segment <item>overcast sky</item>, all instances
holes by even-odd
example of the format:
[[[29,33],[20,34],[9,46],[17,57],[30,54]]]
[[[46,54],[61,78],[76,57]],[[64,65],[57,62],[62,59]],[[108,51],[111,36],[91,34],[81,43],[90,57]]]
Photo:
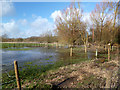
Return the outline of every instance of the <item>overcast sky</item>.
[[[6,34],[11,38],[17,38],[22,37],[24,38],[32,36],[38,36],[48,31],[52,31],[54,33],[53,31],[55,27],[55,19],[59,14],[60,16],[60,11],[64,9],[69,7],[70,3],[68,2],[5,2],[3,3],[2,4],[2,15],[0,15],[1,18],[2,16],[2,23],[0,25],[0,34]],[[81,5],[81,7],[84,11],[84,16],[83,20],[85,21],[88,20],[89,22],[89,15],[90,13],[94,8],[97,2],[82,2]],[[0,4],[1,6],[1,2]],[[1,7],[0,9],[1,11]]]

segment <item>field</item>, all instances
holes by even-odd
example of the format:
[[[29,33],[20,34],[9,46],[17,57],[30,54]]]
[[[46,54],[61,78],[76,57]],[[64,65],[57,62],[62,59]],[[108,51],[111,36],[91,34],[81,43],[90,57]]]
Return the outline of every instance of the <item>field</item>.
[[[72,88],[76,87],[78,88],[82,87],[87,88],[90,86],[91,87],[97,88],[98,87],[105,87],[105,82],[107,79],[107,77],[103,77],[104,73],[101,77],[102,72],[113,66],[114,66],[115,70],[117,66],[116,61],[117,63],[116,56],[116,50],[115,48],[112,52],[111,50],[111,61],[115,63],[109,63],[107,54],[107,51],[103,50],[103,48],[98,50],[98,56],[96,60],[95,54],[95,50],[91,48],[88,48],[88,51],[92,51],[90,53],[94,52],[93,53],[89,59],[88,56],[89,53],[85,54],[84,52],[84,48],[82,47],[75,47],[77,48],[73,48],[73,56],[71,57],[69,56],[70,50],[69,48],[58,48],[57,51],[59,53],[60,57],[58,61],[54,62],[52,63],[54,64],[42,65],[32,65],[34,61],[32,62],[33,61],[25,63],[24,64],[24,68],[20,67],[19,68],[19,72],[20,76],[21,84],[23,88],[46,88],[65,87],[72,87]],[[17,86],[15,78],[16,77],[8,77],[8,73],[9,75],[10,76],[15,76],[14,70],[12,70],[7,73],[3,73],[2,76],[2,83],[4,83],[2,86],[3,89],[8,88],[16,88]],[[3,48],[11,46],[20,47],[23,45],[21,44],[3,44]],[[40,44],[24,44],[25,47],[36,47],[40,46]],[[99,72],[100,75],[96,75],[92,70],[93,69],[97,70],[99,71],[95,71],[95,73]],[[90,68],[91,72],[86,71]],[[29,49],[29,48],[25,50],[29,50],[33,50],[31,48]],[[14,50],[9,48],[8,48],[8,50]],[[8,82],[11,80],[15,80],[11,82]],[[14,49],[19,51],[20,49],[16,49]],[[45,60],[49,60],[50,56],[48,59]],[[6,82],[7,82],[9,83],[7,85]],[[44,47],[44,46],[45,45],[41,46]],[[24,50],[25,49],[21,49],[22,50]],[[102,70],[99,70],[100,68]],[[107,65],[108,62],[109,64]],[[114,74],[116,73],[115,71]],[[80,73],[82,74],[77,74]],[[49,48],[51,48],[50,46]],[[86,75],[87,73],[87,77]],[[82,79],[83,78],[85,79]],[[95,82],[92,82],[93,81]],[[99,84],[100,83],[102,84]],[[70,83],[70,86],[69,85]]]
[[[38,47],[47,46],[45,45],[52,46],[50,45],[56,46],[54,44],[50,44],[40,43],[0,43],[0,46],[2,46],[2,48],[7,48],[14,47],[18,48],[23,47]]]

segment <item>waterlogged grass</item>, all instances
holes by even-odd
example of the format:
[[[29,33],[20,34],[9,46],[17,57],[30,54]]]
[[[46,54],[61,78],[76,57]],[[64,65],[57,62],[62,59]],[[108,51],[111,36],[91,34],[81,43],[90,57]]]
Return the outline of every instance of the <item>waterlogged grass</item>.
[[[5,50],[16,51],[23,51],[35,49],[33,48],[8,48]]]
[[[105,53],[98,53],[98,58],[104,58],[106,61],[108,58],[108,52],[103,52]],[[111,51],[110,53],[110,57],[112,60],[115,56],[116,58],[116,54]]]
[[[6,48],[15,47],[40,47],[45,46],[45,44],[37,43],[0,43],[0,46],[2,46],[2,48]],[[48,46],[51,46],[51,44],[48,44]]]
[[[21,82],[22,85],[26,83],[27,81],[31,81],[35,80],[36,84],[35,85],[31,84],[33,85],[28,85],[28,88],[40,88],[38,87],[43,88],[50,88],[50,86],[46,84],[38,83],[40,82],[39,79],[44,79],[43,77],[41,78],[41,75],[46,75],[47,73],[47,71],[52,70],[57,70],[58,68],[63,66],[72,64],[88,60],[83,58],[75,59],[72,58],[68,60],[60,60],[54,63],[55,64],[41,65],[36,65],[32,66],[32,64],[31,66],[32,62],[27,62],[26,64],[26,68],[24,68],[21,70],[19,70]],[[2,85],[2,87],[3,89],[8,88],[15,88],[16,86],[16,81],[13,82],[9,84]],[[8,82],[13,79],[15,78],[9,78],[8,79],[7,74],[3,73],[3,84],[4,82]],[[12,70],[8,73],[12,76],[15,76],[14,71],[15,70]]]
[[[18,48],[23,47],[45,47],[43,46],[52,47],[53,46],[54,47],[57,45],[55,44],[48,43],[48,44],[41,43],[0,43],[0,46],[3,48],[18,47]]]
[[[100,58],[104,60],[107,60],[108,56],[108,54],[98,54],[97,58]]]
[[[59,54],[60,52],[60,57],[58,61],[57,62],[53,62],[53,64],[48,63],[48,65],[33,65],[33,62],[29,62],[25,63],[25,68],[23,68],[19,69],[19,71],[21,82],[22,85],[28,88],[33,88],[31,89],[38,88],[51,88],[51,85],[46,84],[40,81],[44,80],[44,78],[48,73],[49,70],[53,70],[53,71],[58,69],[60,67],[72,64],[84,62],[84,61],[91,61],[89,60],[88,60],[87,55],[88,54],[83,53],[85,51],[81,51],[83,52],[81,54],[80,51],[81,48],[73,48],[73,55],[71,58],[69,55],[70,49],[58,49]],[[13,83],[2,85],[2,87],[3,89],[8,88],[14,88],[18,87],[16,85],[16,81],[11,82]],[[8,78],[7,74],[3,73],[3,81],[2,83],[8,82],[13,79],[15,78]],[[8,73],[12,76],[15,76],[14,71],[15,70],[12,70]],[[84,80],[86,81],[82,82],[86,84],[88,81],[89,80]],[[91,80],[88,82],[90,82],[95,78],[90,77],[93,79],[89,79]],[[52,57],[52,56],[48,56],[50,57],[45,60],[50,60],[48,59]],[[81,86],[82,85],[81,83],[77,84]],[[101,53],[100,55],[102,55]]]
[[[2,44],[0,42],[0,49],[2,49]]]
[[[44,60],[51,60],[48,58],[46,59]]]

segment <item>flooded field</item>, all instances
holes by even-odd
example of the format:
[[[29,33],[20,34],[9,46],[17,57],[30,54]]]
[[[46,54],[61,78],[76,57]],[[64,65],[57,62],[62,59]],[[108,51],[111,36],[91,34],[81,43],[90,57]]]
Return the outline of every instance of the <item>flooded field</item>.
[[[5,88],[9,87],[10,88],[15,88],[17,84],[16,84],[14,68],[14,63],[13,65],[14,60],[17,60],[18,61],[19,73],[21,81],[22,87],[27,87],[27,83],[31,83],[29,86],[30,87],[34,88],[34,86],[38,87],[42,87],[45,88],[51,86],[46,82],[50,82],[50,83],[54,82],[53,84],[54,86],[55,82],[59,83],[65,81],[63,80],[67,80],[66,82],[60,85],[61,87],[68,84],[69,84],[70,80],[71,82],[76,81],[76,88],[79,83],[80,87],[81,85],[86,86],[85,82],[93,82],[91,81],[97,80],[97,84],[94,81],[94,84],[98,85],[100,83],[105,82],[105,78],[99,79],[98,81],[97,79],[97,77],[87,72],[90,70],[95,69],[96,69],[96,73],[101,72],[97,70],[96,65],[99,67],[105,69],[103,68],[108,67],[100,64],[108,63],[107,62],[107,51],[106,53],[103,49],[98,51],[98,56],[96,60],[95,54],[95,50],[90,48],[89,47],[86,54],[83,46],[75,47],[72,50],[72,56],[70,56],[70,53],[71,49],[67,47],[44,47],[40,47],[36,46],[38,47],[11,47],[2,49],[2,87]],[[84,75],[85,76],[81,76],[87,79],[83,80],[83,84],[77,82],[77,80],[76,80],[80,74],[77,73],[80,73]],[[113,58],[114,60],[116,50],[111,52],[111,59]],[[85,69],[87,73],[87,74],[84,73]],[[49,74],[50,71],[53,74]],[[61,77],[64,79],[59,79]],[[35,82],[36,82],[36,84],[32,84]],[[103,81],[101,82],[99,82],[99,81]],[[5,83],[10,83],[8,84]],[[74,79],[73,77],[74,75]]]
[[[71,57],[69,55],[69,49],[65,48],[60,48],[50,47],[52,48],[48,47],[27,47],[17,48],[13,47],[15,48],[11,47],[13,48],[8,48],[2,49],[2,63],[3,69],[5,69],[9,70],[11,68],[7,66],[14,66],[13,65],[14,60],[17,60],[19,64],[19,67],[24,67],[22,66],[26,64],[37,65],[43,65],[52,64],[57,61],[60,60],[65,60],[63,61],[70,59],[71,59]],[[73,56],[72,58],[74,58],[78,59],[77,58],[79,59],[80,58],[92,59],[94,57],[94,53],[93,53],[89,51],[88,52],[87,54],[83,54],[85,53],[82,51],[78,53],[73,52]],[[12,70],[13,67],[11,67]],[[61,51],[62,49],[62,53]]]

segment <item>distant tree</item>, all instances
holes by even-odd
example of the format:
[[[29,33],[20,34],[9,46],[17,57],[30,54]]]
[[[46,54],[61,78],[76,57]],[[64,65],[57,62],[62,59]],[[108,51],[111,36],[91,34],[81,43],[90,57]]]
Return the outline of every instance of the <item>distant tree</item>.
[[[118,35],[119,25],[118,27],[119,24],[117,18],[119,19],[118,16],[120,13],[120,2],[119,1],[117,2],[109,2],[109,6],[111,11],[112,11],[112,23],[113,21],[111,31],[112,35],[111,40],[112,43],[116,42],[116,35]]]
[[[19,38],[18,37],[17,42],[23,42],[23,38]]]
[[[46,31],[48,32],[44,33],[43,37],[44,35],[44,42],[51,43],[53,42],[52,33],[51,31]]]
[[[2,37],[2,38],[7,39],[8,37],[8,35],[7,34],[3,34]]]

